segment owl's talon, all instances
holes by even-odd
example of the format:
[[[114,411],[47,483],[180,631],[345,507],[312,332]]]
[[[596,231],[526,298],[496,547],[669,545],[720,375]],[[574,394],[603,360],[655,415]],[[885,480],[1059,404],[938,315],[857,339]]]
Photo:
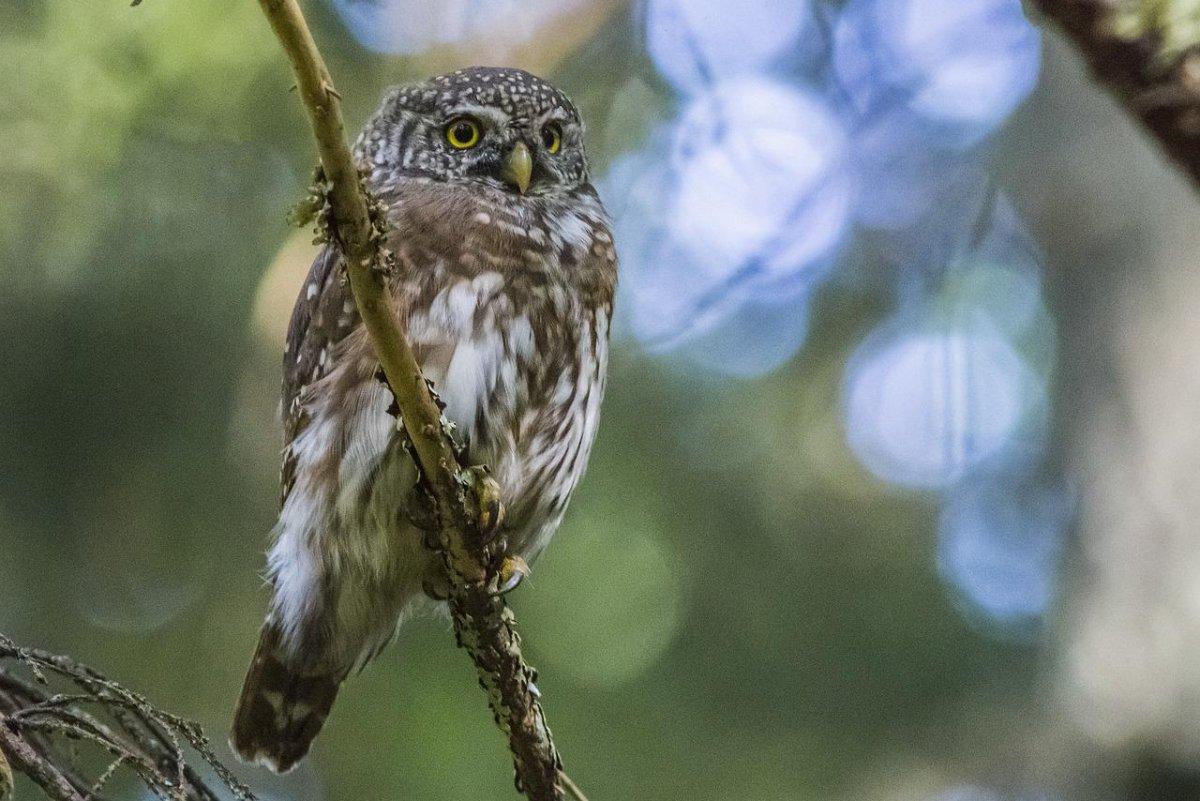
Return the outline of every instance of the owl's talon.
[[[515,589],[531,572],[530,568],[525,559],[520,556],[514,555],[504,557],[499,572],[499,584],[496,594],[503,595]]]
[[[505,512],[504,506],[498,497],[487,499],[485,507],[480,510],[480,527],[484,545],[492,542],[499,531]]]
[[[505,508],[501,498],[501,489],[486,466],[478,465],[466,469],[463,474],[474,503],[477,523],[482,545],[490,544],[500,529],[505,517]]]

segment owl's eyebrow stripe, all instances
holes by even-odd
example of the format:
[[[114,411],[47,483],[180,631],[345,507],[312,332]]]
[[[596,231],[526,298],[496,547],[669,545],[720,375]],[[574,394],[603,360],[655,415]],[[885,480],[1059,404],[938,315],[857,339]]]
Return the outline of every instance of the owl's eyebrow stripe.
[[[518,121],[524,122],[526,118],[514,118],[494,106],[486,106],[474,104],[461,104],[448,111],[444,121],[448,121],[460,116],[468,115],[499,126]],[[569,112],[561,108],[553,108],[541,114],[532,118],[540,125],[553,121],[569,124],[574,121]]]
[[[560,122],[565,124],[569,124],[575,121],[565,109],[556,107],[544,113],[537,118],[540,124],[544,124],[550,121]]]
[[[467,115],[499,125],[503,124],[508,121],[508,116],[498,109],[494,107],[471,104],[463,104],[451,109],[446,115],[447,122],[456,117]]]

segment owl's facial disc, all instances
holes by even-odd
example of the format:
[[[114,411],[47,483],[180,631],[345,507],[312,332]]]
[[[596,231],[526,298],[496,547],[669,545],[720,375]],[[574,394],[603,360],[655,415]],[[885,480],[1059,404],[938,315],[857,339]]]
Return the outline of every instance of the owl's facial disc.
[[[405,175],[455,183],[465,183],[532,199],[570,195],[589,182],[583,143],[583,126],[576,108],[563,93],[536,76],[511,68],[471,67],[393,90],[385,99],[359,144],[358,157],[372,164],[374,179],[384,181]]]
[[[569,120],[561,120],[557,112],[530,117],[522,115],[511,116],[499,109],[474,106],[459,106],[445,115],[435,115],[426,123],[441,132],[442,145],[453,160],[446,177],[483,183],[522,195],[553,193],[562,189],[569,183],[563,169],[563,157],[575,154],[574,138],[568,154],[562,152],[564,131],[575,134]]]

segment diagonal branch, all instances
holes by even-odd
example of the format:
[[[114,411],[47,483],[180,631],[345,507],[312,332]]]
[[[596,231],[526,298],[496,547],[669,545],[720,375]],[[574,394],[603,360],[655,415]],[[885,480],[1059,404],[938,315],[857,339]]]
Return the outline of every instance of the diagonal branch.
[[[385,219],[366,192],[346,141],[340,99],[296,0],[258,0],[291,63],[299,91],[312,126],[329,191],[328,200],[333,221],[332,231],[342,249],[353,294],[400,412],[415,457],[434,500],[440,529],[437,546],[451,576],[449,603],[458,643],[471,654],[498,725],[506,733],[514,760],[517,789],[535,801],[560,801],[568,791],[575,799],[583,796],[561,771],[561,762],[539,702],[535,671],[524,662],[512,613],[495,590],[500,554],[486,546],[482,521],[499,516],[488,511],[487,497],[495,498],[495,484],[481,470],[464,470],[447,425],[403,331],[386,285],[390,257],[382,246]]]
[[[1140,120],[1174,162],[1200,188],[1200,19],[1195,2],[1180,0],[1033,0],[1033,5],[1060,28],[1086,59],[1094,77],[1122,102],[1131,116]]]
[[[16,770],[26,775],[38,785],[51,798],[61,801],[84,801],[83,797],[57,767],[38,753],[36,749],[11,729],[5,716],[0,713],[0,759],[4,759],[4,754],[8,755],[5,766],[10,762]],[[6,783],[11,790],[11,774],[8,774]],[[8,792],[0,792],[0,798],[7,797]]]

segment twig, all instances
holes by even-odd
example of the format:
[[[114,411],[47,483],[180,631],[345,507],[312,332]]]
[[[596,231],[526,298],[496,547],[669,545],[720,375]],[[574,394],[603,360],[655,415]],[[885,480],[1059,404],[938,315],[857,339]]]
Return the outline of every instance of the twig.
[[[1174,162],[1200,187],[1200,49],[1194,17],[1176,10],[1186,5],[1175,0],[1033,0],[1033,4],[1050,20],[1056,23],[1086,59],[1094,77],[1122,102],[1131,116],[1140,120]]]
[[[399,409],[416,460],[435,503],[439,528],[437,548],[446,564],[451,581],[449,603],[458,642],[471,655],[499,727],[506,733],[514,760],[517,789],[536,801],[562,801],[565,791],[561,763],[538,699],[535,671],[524,662],[511,611],[494,591],[500,553],[484,545],[480,522],[488,517],[486,497],[496,486],[481,470],[463,469],[458,450],[401,327],[387,287],[389,256],[382,245],[385,234],[384,217],[367,194],[347,143],[339,96],[296,0],[258,0],[291,63],[300,95],[312,126],[329,191],[332,231],[345,258],[345,267],[358,308]]]
[[[12,771],[7,759],[4,755],[4,750],[0,748],[0,801],[6,801],[11,797],[14,783],[14,779]]]
[[[115,771],[124,766],[136,774],[155,796],[180,801],[218,801],[219,797],[186,761],[183,742],[192,748],[216,773],[238,801],[255,801],[254,796],[217,760],[199,726],[153,707],[148,701],[92,669],[66,657],[17,646],[0,633],[0,754],[15,770],[28,776],[56,801],[98,801],[98,793]],[[91,744],[112,758],[104,770],[90,778],[74,765],[74,742]],[[26,679],[7,669],[6,660],[33,677]],[[70,692],[54,692],[55,685],[74,689]]]
[[[50,760],[45,758],[9,726],[8,718],[0,714],[0,753],[3,753],[13,768],[27,776],[42,788],[46,794],[57,801],[84,801],[83,797]]]
[[[566,790],[574,801],[589,801],[582,791],[578,786],[567,774],[562,773],[560,778]]]

